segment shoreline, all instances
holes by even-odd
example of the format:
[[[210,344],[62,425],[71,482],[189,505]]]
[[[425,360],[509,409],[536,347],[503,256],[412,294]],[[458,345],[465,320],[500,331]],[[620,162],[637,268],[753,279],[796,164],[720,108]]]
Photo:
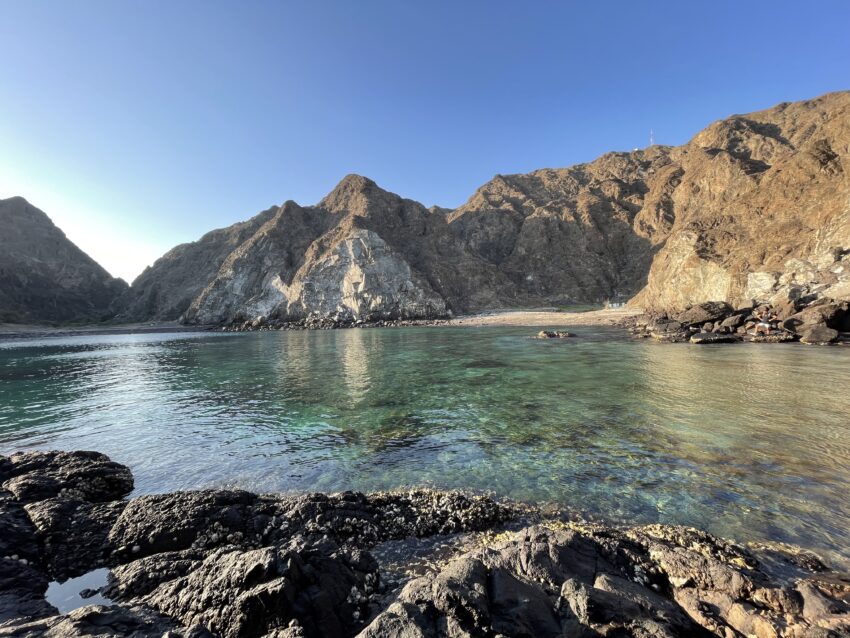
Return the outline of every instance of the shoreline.
[[[297,323],[285,324],[279,330],[312,330],[362,328],[435,327],[540,326],[620,326],[623,321],[640,315],[642,310],[621,308],[576,312],[552,310],[509,310],[490,311],[448,319],[389,320],[348,326],[326,326],[306,327]],[[217,325],[189,325],[175,322],[145,322],[122,324],[94,324],[75,326],[56,326],[40,324],[0,324],[0,342],[24,339],[33,339],[87,335],[149,334],[179,332],[209,332],[236,331],[231,328]],[[239,331],[272,330],[264,326],[260,328],[244,328]]]
[[[665,637],[741,635],[815,637],[850,636],[850,574],[833,571],[812,552],[778,544],[738,544],[689,527],[655,524],[631,526],[588,521],[568,511],[549,510],[465,492],[416,489],[396,492],[283,495],[230,490],[201,490],[129,497],[134,483],[130,469],[96,452],[25,452],[0,459],[0,635],[12,637],[110,635],[205,637],[218,635],[266,638],[449,636],[552,636],[631,635]],[[62,612],[51,604],[49,589],[64,583],[79,586],[96,572],[101,579]]]
[[[114,324],[107,325],[97,324],[92,324],[77,326],[54,326],[39,324],[0,324],[0,342],[24,339],[36,339],[54,337],[64,337],[84,335],[113,335],[136,334],[149,334],[179,332],[205,332],[213,330],[214,327],[189,326],[175,322],[155,322],[149,323]]]
[[[619,308],[615,309],[603,309],[580,312],[541,310],[510,310],[482,313],[454,318],[447,321],[445,325],[473,327],[500,326],[536,327],[547,326],[620,326],[623,321],[643,314],[643,310],[630,308]]]

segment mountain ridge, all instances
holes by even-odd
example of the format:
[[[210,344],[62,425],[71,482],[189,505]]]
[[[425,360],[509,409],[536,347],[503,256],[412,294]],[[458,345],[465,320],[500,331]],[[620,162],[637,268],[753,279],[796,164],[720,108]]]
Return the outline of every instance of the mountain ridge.
[[[458,208],[429,207],[385,190],[367,177],[349,173],[315,205],[302,206],[291,200],[230,226],[208,232],[197,241],[176,246],[139,275],[112,305],[120,321],[179,320],[190,323],[220,324],[253,319],[300,320],[311,314],[342,314],[359,319],[426,318],[498,308],[627,300],[646,309],[677,310],[709,300],[741,304],[808,295],[850,299],[850,92],[844,91],[714,121],[681,147],[656,145],[634,151],[605,153],[592,161],[563,168],[543,168],[525,174],[495,175]]]

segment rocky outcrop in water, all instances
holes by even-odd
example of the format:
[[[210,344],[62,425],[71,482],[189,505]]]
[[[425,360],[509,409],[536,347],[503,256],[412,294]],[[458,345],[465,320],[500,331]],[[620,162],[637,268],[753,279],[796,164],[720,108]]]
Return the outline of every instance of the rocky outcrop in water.
[[[787,298],[776,305],[762,304],[754,307],[750,305],[736,308],[725,302],[706,302],[689,307],[679,312],[650,313],[643,316],[628,319],[623,323],[638,337],[648,337],[665,342],[689,342],[700,344],[743,342],[780,343],[796,341],[812,345],[850,344],[850,301],[835,301],[812,294],[808,297],[792,300]]]
[[[130,471],[99,454],[89,452],[16,454],[0,462],[0,636],[42,636],[323,637],[484,636],[549,637],[633,636],[638,637],[755,636],[850,637],[850,577],[830,571],[814,555],[790,548],[738,546],[693,529],[671,526],[616,527],[538,514],[528,509],[479,496],[418,490],[400,493],[275,496],[226,489],[124,498],[133,485]],[[43,597],[50,581],[76,576],[103,565],[111,568],[109,580],[100,592],[112,605],[86,605],[62,615]],[[404,561],[419,562],[418,574],[405,574]]]
[[[110,317],[114,314],[110,309],[116,298],[127,290],[127,283],[114,278],[68,239],[60,229],[56,227],[46,214],[19,196],[0,200],[0,312],[0,322],[23,323],[81,321],[94,322]]]

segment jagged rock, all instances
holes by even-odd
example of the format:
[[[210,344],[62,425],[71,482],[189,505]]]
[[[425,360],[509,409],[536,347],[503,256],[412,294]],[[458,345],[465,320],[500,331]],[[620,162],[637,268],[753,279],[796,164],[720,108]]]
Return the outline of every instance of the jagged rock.
[[[44,595],[48,587],[49,582],[47,577],[31,565],[27,565],[16,559],[0,557],[0,635],[6,635],[4,627],[36,619],[55,615],[59,612],[45,600]]]
[[[290,498],[257,495],[243,491],[207,490],[137,497],[125,507],[109,533],[108,542],[118,557],[139,558],[158,553],[210,548],[233,544],[249,547],[284,542],[297,535],[319,538],[327,536],[339,542],[354,540],[364,547],[385,539],[442,534],[487,528],[512,516],[512,509],[487,498],[470,496],[457,492],[437,492],[422,490],[365,495],[349,492],[337,495],[311,494]]]
[[[807,636],[828,626],[835,636],[850,635],[850,606],[842,600],[842,585],[830,586],[828,595],[815,584],[829,581],[811,572],[795,585],[777,583],[750,552],[691,529],[665,526],[651,526],[620,531],[591,525],[584,530],[535,527],[521,531],[503,543],[467,554],[446,565],[435,577],[422,577],[407,584],[395,601],[360,634],[365,638],[381,636],[477,636],[496,635],[545,637],[615,635],[670,637],[769,635]],[[805,605],[798,602],[806,595],[823,596],[810,605],[813,617],[805,616]]]
[[[86,573],[102,563],[108,552],[106,540],[108,533],[126,504],[122,501],[95,503],[59,498],[51,498],[26,505],[25,509],[35,528],[35,536],[43,546],[43,566],[54,579],[63,580]]]
[[[431,575],[409,581],[397,595],[384,591],[379,568],[369,551],[377,542],[493,528],[521,511],[484,497],[419,489],[402,493],[278,496],[214,490],[140,497],[131,501],[89,502],[59,495],[25,506],[46,552],[31,564],[0,557],[0,635],[20,637],[51,636],[262,636],[281,638],[364,636],[671,636],[850,636],[850,576],[832,573],[813,555],[766,547],[751,551],[690,528],[656,525],[630,528],[554,520],[469,549]],[[49,578],[40,565],[55,573],[89,566],[100,555],[113,570],[108,585],[100,591],[116,604],[84,606],[62,616],[43,599]],[[33,453],[24,460],[0,458],[0,471],[6,480],[24,464],[32,481],[40,485],[39,470],[56,479],[60,460],[66,461],[76,475],[101,475],[108,459],[96,454]],[[20,510],[6,508],[0,513],[13,521],[0,523],[20,535]],[[7,504],[22,505],[9,493]]]
[[[189,628],[182,627],[173,620],[140,606],[128,608],[113,606],[92,605],[76,609],[65,615],[48,616],[40,620],[10,626],[5,632],[0,628],[0,635],[10,638],[115,638],[119,637],[146,638],[215,638],[207,629],[198,626]]]
[[[368,597],[362,594],[369,584],[377,582],[377,566],[372,558],[357,551],[352,552],[340,550],[329,542],[319,546],[307,546],[300,544],[295,548],[268,547],[244,552],[221,550],[208,556],[190,574],[165,582],[144,598],[145,604],[189,626],[198,624],[225,638],[238,637],[252,638],[262,636],[274,628],[285,627],[294,620],[309,636],[338,636],[351,635],[361,616],[366,614]]]
[[[39,561],[41,553],[38,541],[35,533],[35,529],[22,504],[14,500],[12,494],[4,490],[0,490],[0,556],[14,557],[15,560],[22,559],[32,562]]]
[[[55,226],[46,214],[19,196],[0,200],[0,274],[0,322],[29,323],[52,321],[99,321],[112,316],[111,304],[129,288],[124,281],[114,278],[68,239],[60,229]]]
[[[7,464],[1,468],[2,487],[12,493],[15,499],[22,504],[54,497],[70,498],[95,502],[119,499],[133,490],[133,478],[128,468],[112,461],[105,455],[96,452],[76,451],[72,452],[34,452],[14,454],[7,459]]]

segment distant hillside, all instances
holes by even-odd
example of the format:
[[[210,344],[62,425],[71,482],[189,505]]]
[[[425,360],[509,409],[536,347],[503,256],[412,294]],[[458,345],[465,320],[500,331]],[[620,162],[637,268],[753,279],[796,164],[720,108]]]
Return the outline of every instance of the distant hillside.
[[[123,280],[113,278],[92,259],[66,238],[63,232],[53,224],[46,214],[20,197],[0,200],[0,309],[0,321],[18,323],[40,322],[99,321],[112,315],[110,308],[116,298],[129,288]]]

